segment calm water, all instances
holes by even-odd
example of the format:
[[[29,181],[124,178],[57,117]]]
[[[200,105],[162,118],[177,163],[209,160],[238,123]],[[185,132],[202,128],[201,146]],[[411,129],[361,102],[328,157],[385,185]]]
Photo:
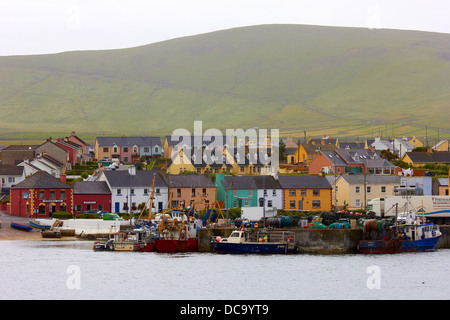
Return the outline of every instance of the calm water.
[[[249,256],[220,255],[205,253],[171,254],[120,252],[93,252],[91,242],[41,241],[0,241],[0,299],[160,299],[181,300],[276,299],[288,300],[296,299],[450,299],[450,250],[441,249],[430,253],[409,253],[394,255],[369,256],[363,255],[323,255]]]

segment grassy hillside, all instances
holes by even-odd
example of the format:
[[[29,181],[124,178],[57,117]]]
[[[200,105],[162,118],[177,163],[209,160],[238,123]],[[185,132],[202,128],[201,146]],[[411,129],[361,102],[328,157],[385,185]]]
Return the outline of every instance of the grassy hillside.
[[[286,133],[299,133],[367,136],[382,130],[390,132],[395,126],[395,135],[408,134],[427,127],[429,131],[438,129],[441,134],[450,133],[448,108],[450,104],[450,35],[424,32],[287,25],[265,25],[233,29],[177,39],[129,49],[98,51],[81,51],[47,55],[0,57],[0,134],[52,132],[106,134],[169,134],[176,128],[192,129],[193,120],[203,120],[203,128],[245,128],[254,126],[277,128]]]

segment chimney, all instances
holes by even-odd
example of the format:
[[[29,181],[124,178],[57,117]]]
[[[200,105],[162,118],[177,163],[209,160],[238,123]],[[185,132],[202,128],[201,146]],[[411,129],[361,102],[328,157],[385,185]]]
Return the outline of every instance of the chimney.
[[[64,183],[66,183],[66,175],[65,174],[61,174],[60,177],[60,181]]]

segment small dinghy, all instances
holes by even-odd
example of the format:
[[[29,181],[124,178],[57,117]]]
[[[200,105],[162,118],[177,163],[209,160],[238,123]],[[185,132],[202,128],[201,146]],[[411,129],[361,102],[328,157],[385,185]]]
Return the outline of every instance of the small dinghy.
[[[32,227],[20,224],[19,223],[11,222],[11,227],[19,230],[26,231],[31,231],[33,228]]]

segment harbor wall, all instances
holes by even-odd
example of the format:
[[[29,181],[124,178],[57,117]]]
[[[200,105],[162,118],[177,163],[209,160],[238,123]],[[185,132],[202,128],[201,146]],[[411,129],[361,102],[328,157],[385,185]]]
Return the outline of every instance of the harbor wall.
[[[68,220],[57,219],[63,222],[63,227],[65,228],[74,229],[76,235],[85,234],[107,234],[117,232],[119,232],[121,228],[121,225],[130,225],[130,221],[116,221],[112,220],[92,219],[66,219]],[[51,220],[45,219],[35,219],[45,224],[52,225],[56,219]]]
[[[363,236],[363,230],[359,228],[353,229],[313,229],[289,228],[276,230],[288,230],[295,233],[295,241],[299,248],[298,253],[321,254],[341,254],[358,253],[358,244]],[[219,236],[223,238],[228,237],[235,228],[203,228],[199,230],[198,238],[199,244],[198,243],[199,252],[215,252],[211,244],[211,239]],[[436,249],[446,249],[450,248],[450,226],[440,226],[440,230],[442,235]]]

